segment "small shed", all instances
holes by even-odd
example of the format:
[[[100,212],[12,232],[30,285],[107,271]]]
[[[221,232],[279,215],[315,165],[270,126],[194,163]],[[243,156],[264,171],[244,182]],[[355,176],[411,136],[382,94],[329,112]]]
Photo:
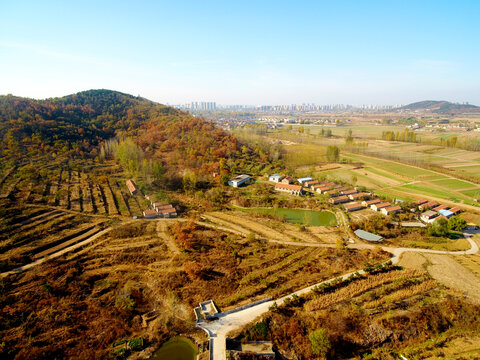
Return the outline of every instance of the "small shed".
[[[434,221],[434,220],[438,215],[438,213],[434,211],[430,210],[428,210],[421,214],[420,219],[425,222],[428,223],[430,223]]]
[[[345,204],[345,209],[349,212],[360,210],[365,208],[364,207],[362,204],[358,203],[354,203],[346,205]]]
[[[364,240],[371,242],[381,242],[383,239],[383,237],[366,231],[358,229],[354,231],[355,235],[361,239]]]
[[[297,179],[298,183],[302,184],[308,181],[312,181],[314,179],[310,177],[303,177],[305,178],[301,178]]]
[[[269,181],[273,182],[278,183],[283,179],[283,176],[278,174],[274,174],[269,176]]]

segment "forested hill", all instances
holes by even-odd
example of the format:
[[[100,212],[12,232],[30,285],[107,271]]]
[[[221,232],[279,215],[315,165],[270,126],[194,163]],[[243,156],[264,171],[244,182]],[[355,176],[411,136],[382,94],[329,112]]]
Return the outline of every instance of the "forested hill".
[[[99,154],[101,144],[119,135],[132,138],[141,145],[143,149],[165,160],[194,167],[204,166],[225,157],[233,156],[240,149],[236,139],[217,128],[211,123],[176,109],[141,98],[109,90],[91,90],[67,96],[43,100],[37,100],[12,96],[0,96],[0,157],[7,159],[18,159],[27,154],[31,156],[54,153],[72,156],[89,156],[93,158]]]
[[[69,148],[84,151],[90,151],[102,141],[114,137],[120,130],[133,135],[148,121],[168,117],[187,116],[175,109],[140,98],[118,92],[107,90],[91,90],[63,97],[44,100],[37,100],[12,96],[0,96],[0,139],[3,143],[2,149],[24,153],[38,150],[47,151]]]

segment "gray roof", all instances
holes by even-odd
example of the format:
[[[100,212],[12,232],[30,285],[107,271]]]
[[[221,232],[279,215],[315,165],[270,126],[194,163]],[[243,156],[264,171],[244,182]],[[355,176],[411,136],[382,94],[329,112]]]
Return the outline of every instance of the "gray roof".
[[[380,236],[369,232],[363,231],[365,230],[358,230],[354,231],[355,235],[364,240],[369,241],[375,242],[379,242],[383,240],[383,237]]]
[[[241,174],[243,175],[239,175],[232,179],[231,181],[238,181],[236,182],[241,181],[247,179],[251,178],[250,177],[249,175]]]

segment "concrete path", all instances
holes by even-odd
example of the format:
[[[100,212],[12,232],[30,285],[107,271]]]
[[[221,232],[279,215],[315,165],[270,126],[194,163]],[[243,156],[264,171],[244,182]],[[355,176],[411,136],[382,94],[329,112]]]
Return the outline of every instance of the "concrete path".
[[[269,311],[270,306],[275,302],[279,305],[283,304],[285,299],[294,295],[300,296],[309,293],[314,287],[334,279],[329,279],[302,289],[278,299],[262,303],[243,310],[235,311],[225,314],[218,314],[218,320],[197,322],[197,326],[207,332],[209,336],[213,341],[212,346],[210,350],[213,355],[212,360],[226,360],[226,335],[231,331],[242,327],[255,320],[256,318]],[[400,256],[405,252],[413,252],[449,255],[469,255],[477,253],[479,250],[477,243],[470,238],[470,234],[464,233],[465,238],[469,241],[471,248],[465,251],[445,251],[425,249],[381,247],[384,250],[390,252],[392,256],[391,260],[393,264],[398,263]],[[349,248],[366,249],[370,249],[375,247],[374,245],[364,244],[351,244]],[[357,270],[336,278],[340,278],[345,279],[357,272],[364,275],[364,270]],[[316,246],[324,244],[304,244],[304,246]],[[299,246],[299,243],[294,244]]]

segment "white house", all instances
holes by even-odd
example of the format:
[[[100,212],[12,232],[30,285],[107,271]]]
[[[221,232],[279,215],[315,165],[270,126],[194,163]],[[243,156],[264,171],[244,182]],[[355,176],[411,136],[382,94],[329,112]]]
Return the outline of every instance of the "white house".
[[[438,213],[434,211],[430,210],[428,210],[421,214],[420,219],[426,223],[431,223],[435,221],[435,219],[438,215]]]
[[[269,181],[277,183],[279,183],[283,178],[284,177],[278,174],[274,174],[269,176]]]
[[[245,183],[249,180],[251,179],[249,175],[242,174],[242,175],[237,176],[229,181],[228,184],[230,186],[234,187],[238,187]]]

